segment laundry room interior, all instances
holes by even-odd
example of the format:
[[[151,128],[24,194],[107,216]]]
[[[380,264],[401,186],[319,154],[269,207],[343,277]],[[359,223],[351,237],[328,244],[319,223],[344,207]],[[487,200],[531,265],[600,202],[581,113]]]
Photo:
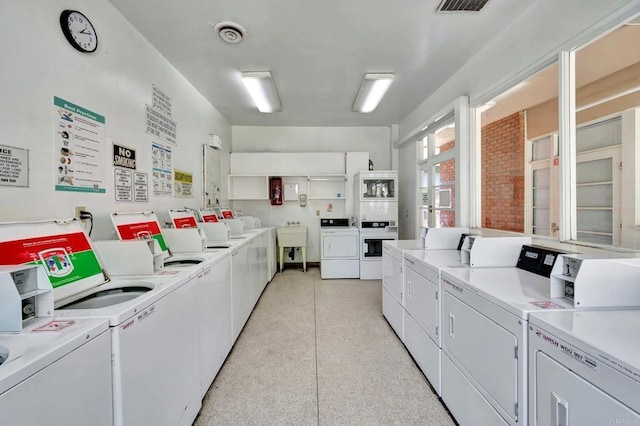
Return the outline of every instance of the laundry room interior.
[[[1,101],[0,169],[0,425],[122,426],[157,425],[294,424],[531,426],[640,425],[640,41],[640,0],[535,0],[435,0],[327,2],[237,2],[91,0],[0,0],[0,97]]]

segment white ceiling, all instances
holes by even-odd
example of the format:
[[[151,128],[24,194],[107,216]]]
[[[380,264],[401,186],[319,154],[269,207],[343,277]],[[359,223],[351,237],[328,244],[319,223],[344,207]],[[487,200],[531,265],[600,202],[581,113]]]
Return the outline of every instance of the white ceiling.
[[[208,1],[198,0],[109,0],[165,58],[197,88],[232,125],[309,126],[385,126],[397,123],[412,111],[527,7],[535,1],[490,0],[480,13],[435,14],[440,0],[325,0],[318,1],[256,0]],[[240,71],[272,71],[283,106],[282,113],[262,114],[255,109],[240,80]],[[352,113],[351,108],[363,76],[366,72],[394,72],[396,79],[377,110],[369,114]],[[241,43],[233,45],[222,42],[213,32],[213,25],[221,21],[235,21],[246,29],[247,35]]]

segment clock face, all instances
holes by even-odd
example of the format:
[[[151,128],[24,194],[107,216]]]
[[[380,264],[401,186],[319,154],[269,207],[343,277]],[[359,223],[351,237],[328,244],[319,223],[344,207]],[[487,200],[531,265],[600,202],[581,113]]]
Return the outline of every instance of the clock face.
[[[84,53],[94,52],[97,48],[98,43],[97,36],[95,29],[89,20],[81,12],[70,10],[64,10],[60,16],[60,22],[61,28],[66,38],[71,45],[78,50]]]

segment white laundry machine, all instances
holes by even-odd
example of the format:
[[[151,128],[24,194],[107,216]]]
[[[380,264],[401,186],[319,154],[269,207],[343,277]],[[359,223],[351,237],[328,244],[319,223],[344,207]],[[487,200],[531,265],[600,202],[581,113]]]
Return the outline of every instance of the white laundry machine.
[[[18,265],[9,267],[0,267],[0,424],[31,426],[46,424],[59,424],[79,426],[89,424],[108,426],[113,422],[112,410],[111,347],[107,321],[94,319],[59,320],[53,317],[53,299],[52,288],[42,267],[33,265]]]
[[[640,310],[582,310],[561,312],[544,312],[532,314],[529,321],[529,399],[530,403],[529,424],[537,426],[589,426],[612,425],[640,425]]]
[[[409,250],[404,252],[404,307],[403,311],[404,333],[404,344],[438,395],[441,395],[441,336],[442,288],[440,276],[442,269],[452,267],[467,267],[461,264],[459,251],[454,250]]]
[[[360,278],[360,267],[359,232],[358,228],[351,226],[349,219],[345,218],[321,218],[320,223],[321,279],[348,278]]]
[[[98,425],[109,426],[113,425],[112,404],[111,359],[111,345],[107,321],[103,319],[81,319],[67,320],[53,319],[41,326],[28,329],[20,333],[0,333],[0,402],[0,425],[40,426],[46,424],[72,426]]]
[[[5,255],[2,260],[13,263],[27,263],[36,262],[43,265],[54,288],[56,316],[67,318],[100,318],[108,320],[111,340],[111,360],[113,411],[114,425],[146,424],[165,425],[191,425],[201,405],[198,370],[197,332],[195,325],[197,320],[197,296],[195,287],[186,271],[140,278],[106,280],[100,263],[87,236],[75,220],[32,223],[17,223],[0,225],[0,248]],[[139,263],[137,258],[127,259],[133,264]],[[170,351],[166,345],[171,342]]]
[[[562,298],[551,298],[549,275],[559,253],[538,247],[523,246],[517,267],[495,268],[447,268],[442,270],[442,343],[441,390],[442,398],[460,425],[526,425],[528,421],[527,414],[527,321],[531,313],[552,309],[573,309],[572,304]]]
[[[418,240],[386,240],[382,242],[383,251],[382,262],[382,277],[383,285],[382,306],[383,314],[396,333],[405,344],[405,326],[403,318],[406,314],[405,308],[407,300],[405,288],[406,264],[404,252],[415,250],[434,249],[448,250],[446,265],[459,264],[460,260],[460,255],[457,249],[462,236],[469,232],[468,228],[432,228],[427,231],[424,239]],[[413,358],[420,359],[412,352]],[[434,254],[431,258],[438,256]]]
[[[404,306],[403,293],[404,270],[403,265],[403,254],[404,250],[418,249],[424,246],[422,240],[385,240],[382,244],[383,255],[382,260],[382,311],[383,315],[401,340],[404,341],[404,334],[403,311]]]
[[[360,270],[359,275],[360,279],[383,279],[382,265],[383,249],[383,242],[397,240],[398,236],[397,229],[397,222],[394,220],[386,220],[382,221],[360,221]]]

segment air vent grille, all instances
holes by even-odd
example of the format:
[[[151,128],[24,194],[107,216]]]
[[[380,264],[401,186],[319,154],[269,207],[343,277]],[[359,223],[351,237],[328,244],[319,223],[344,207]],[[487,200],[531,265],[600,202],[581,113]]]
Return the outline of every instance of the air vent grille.
[[[443,0],[437,8],[437,12],[479,12],[486,4],[490,0]]]

